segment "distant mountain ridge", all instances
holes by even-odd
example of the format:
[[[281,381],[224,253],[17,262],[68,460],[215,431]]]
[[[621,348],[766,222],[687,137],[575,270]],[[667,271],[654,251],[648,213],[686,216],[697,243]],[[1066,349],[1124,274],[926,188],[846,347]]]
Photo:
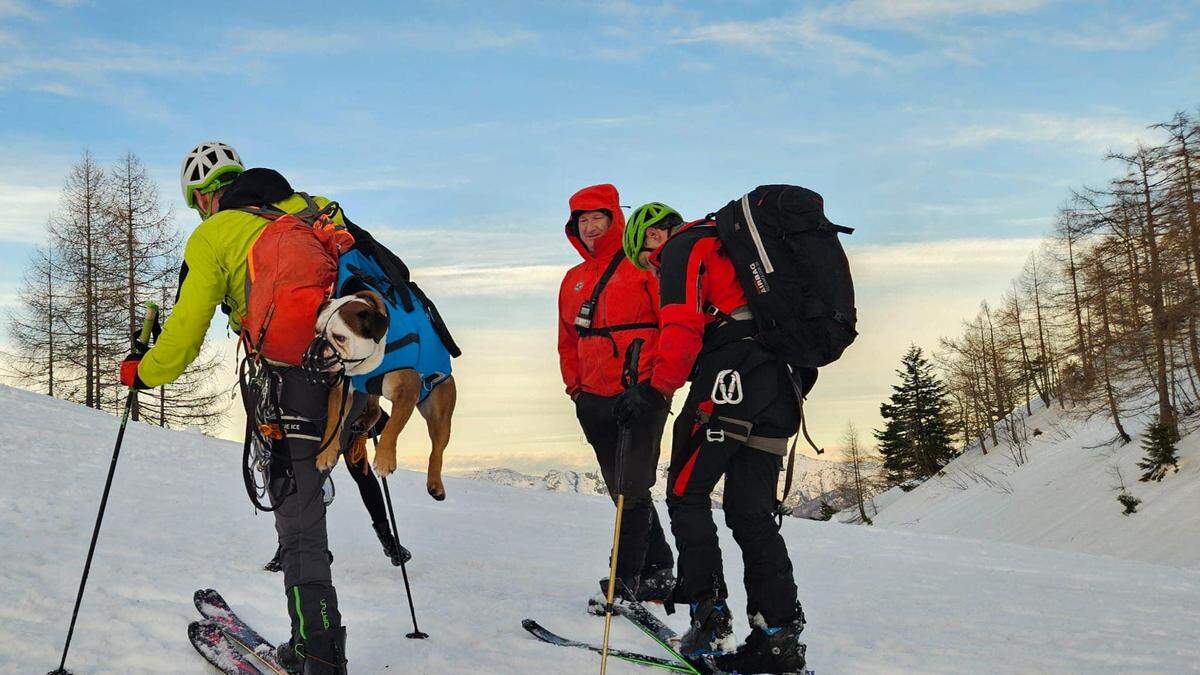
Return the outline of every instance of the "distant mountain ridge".
[[[848,466],[840,461],[817,459],[798,453],[795,462],[792,490],[786,502],[795,517],[814,518],[820,513],[822,500],[827,500],[835,509],[847,508],[853,501],[840,486],[845,485]],[[458,474],[469,479],[526,489],[596,495],[608,495],[607,490],[599,471],[579,471],[567,469],[551,469],[541,476],[529,474],[502,467],[495,467]],[[667,487],[666,479],[667,465],[659,465],[659,478],[651,492],[655,499],[665,499]],[[718,483],[713,495],[714,506],[720,507],[723,484]],[[865,466],[864,471],[874,471],[875,465]],[[785,472],[780,471],[781,490]]]

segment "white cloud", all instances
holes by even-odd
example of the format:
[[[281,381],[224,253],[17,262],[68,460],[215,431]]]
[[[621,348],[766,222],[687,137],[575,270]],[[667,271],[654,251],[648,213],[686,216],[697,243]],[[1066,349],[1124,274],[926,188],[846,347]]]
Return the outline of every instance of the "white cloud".
[[[758,21],[727,21],[702,25],[677,35],[672,41],[679,44],[696,43],[714,43],[780,54],[794,51],[813,52],[820,51],[845,62],[888,62],[894,59],[889,53],[865,43],[833,32],[820,17],[809,11],[801,14]]]
[[[306,52],[332,53],[349,49],[361,45],[361,37],[349,32],[332,31],[301,28],[283,28],[267,26],[260,26],[253,28],[235,28],[226,32],[226,47],[231,51],[242,53],[275,54]]]
[[[1150,49],[1159,46],[1168,33],[1170,26],[1168,21],[1162,20],[1145,23],[1137,23],[1123,19],[1116,19],[1102,25],[1092,25],[1069,31],[1061,31],[1050,33],[1047,38],[1050,43],[1061,47],[1089,52],[1110,51],[1130,51]]]
[[[36,18],[36,13],[25,3],[20,0],[0,0],[0,18]]]
[[[927,21],[969,16],[992,16],[1025,13],[1038,9],[1046,4],[1046,0],[854,0],[848,3],[829,5],[821,10],[822,16],[828,20],[847,25],[866,26],[887,25],[899,21],[923,20]]]
[[[567,265],[477,265],[473,266],[457,265],[422,267],[414,272],[414,278],[432,297],[453,296],[498,296],[509,297],[521,294],[555,294],[568,268]]]
[[[1077,117],[1040,113],[1020,113],[995,122],[968,125],[948,129],[938,137],[925,140],[928,145],[956,147],[976,147],[997,142],[1031,142],[1072,144],[1081,146],[1089,151],[1102,150],[1109,147],[1122,147],[1132,145],[1147,136],[1144,125],[1116,117]]]
[[[27,243],[42,243],[45,239],[45,224],[51,212],[57,205],[59,193],[58,189],[39,186],[32,186],[0,181],[0,241]]]
[[[799,12],[752,21],[719,21],[674,31],[674,43],[715,43],[774,55],[789,60],[818,60],[844,67],[906,66],[944,60],[967,64],[978,63],[973,51],[978,47],[978,39],[963,32],[962,20],[1032,12],[1047,4],[1047,0],[854,0],[850,2],[807,6]],[[890,51],[874,43],[851,36],[847,32],[855,29],[900,32],[913,37],[921,45],[914,49]]]
[[[52,94],[64,97],[75,97],[79,95],[77,91],[73,88],[64,84],[52,82],[45,82],[34,85],[30,88],[32,91]]]
[[[846,246],[857,282],[871,286],[882,284],[888,287],[900,287],[910,283],[934,279],[960,279],[964,277],[1003,278],[1013,270],[1017,269],[1042,240],[1038,238],[1017,238],[997,239],[977,238],[879,245]],[[1002,285],[994,289],[997,294],[1004,289]]]

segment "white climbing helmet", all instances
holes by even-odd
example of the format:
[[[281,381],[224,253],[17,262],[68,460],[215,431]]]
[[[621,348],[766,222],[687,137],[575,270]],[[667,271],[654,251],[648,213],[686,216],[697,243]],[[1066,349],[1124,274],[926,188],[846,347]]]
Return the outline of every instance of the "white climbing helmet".
[[[181,185],[185,201],[189,208],[194,208],[193,191],[198,189],[203,193],[214,191],[236,174],[246,170],[238,154],[230,145],[217,141],[207,141],[197,145],[185,156],[181,171]]]

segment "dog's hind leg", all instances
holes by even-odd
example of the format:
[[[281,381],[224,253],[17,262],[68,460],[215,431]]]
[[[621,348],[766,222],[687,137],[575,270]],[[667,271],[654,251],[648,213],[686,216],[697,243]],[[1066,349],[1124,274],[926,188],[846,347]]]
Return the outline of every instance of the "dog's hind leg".
[[[448,444],[451,431],[451,422],[457,396],[455,381],[452,376],[435,387],[428,397],[417,407],[426,421],[432,446],[427,468],[427,492],[438,501],[444,500],[446,495],[441,475],[444,451]]]
[[[422,386],[420,377],[412,370],[406,369],[391,372],[384,376],[382,395],[391,402],[391,412],[379,438],[375,456],[375,469],[380,476],[386,476],[393,472],[398,464],[396,458],[398,437],[410,418],[418,400]]]

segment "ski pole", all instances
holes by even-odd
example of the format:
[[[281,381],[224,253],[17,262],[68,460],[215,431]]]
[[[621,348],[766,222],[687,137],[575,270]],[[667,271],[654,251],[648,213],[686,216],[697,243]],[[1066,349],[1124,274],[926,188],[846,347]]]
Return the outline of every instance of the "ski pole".
[[[414,630],[405,636],[410,639],[427,639],[429,635],[419,630],[415,613],[410,584],[403,555],[400,555],[401,569]],[[392,530],[397,546],[399,546],[398,528],[395,521],[394,511],[386,476],[380,476],[381,480]],[[373,437],[372,441],[373,447],[377,447],[377,440]]]
[[[619,541],[623,517],[624,497],[622,467],[632,435],[632,431],[627,424],[622,424],[619,432],[618,445],[615,460],[615,485],[617,493],[616,513],[610,559],[610,571],[606,596],[605,615],[605,622],[600,673],[605,675],[609,648],[609,641],[616,582],[616,573],[619,550]],[[640,351],[644,340],[636,337],[627,348],[622,376],[622,384],[626,390],[636,387],[638,382]]]
[[[108,472],[80,582],[69,627],[60,662],[59,667],[47,675],[71,675],[65,668],[65,664],[89,574],[116,467],[123,438],[132,407],[137,397],[137,390],[131,386],[128,391],[120,424]],[[139,337],[141,344],[148,344],[153,326],[157,316],[158,308],[154,302],[146,302],[146,314]]]

